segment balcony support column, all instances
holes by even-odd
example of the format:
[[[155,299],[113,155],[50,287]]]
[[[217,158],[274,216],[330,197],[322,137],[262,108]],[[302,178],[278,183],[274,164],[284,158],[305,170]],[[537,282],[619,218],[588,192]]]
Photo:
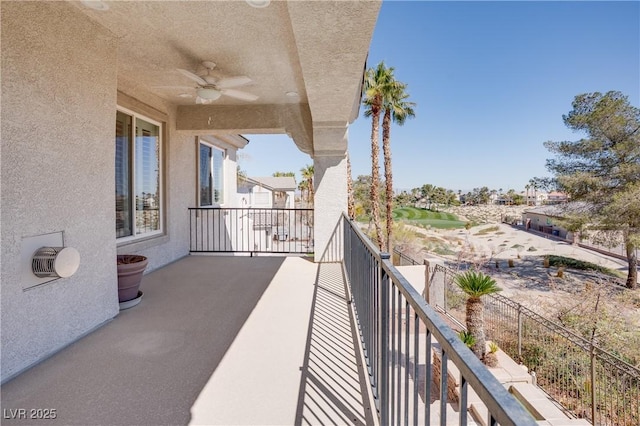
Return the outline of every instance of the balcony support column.
[[[314,126],[314,235],[315,239],[314,252],[314,262],[338,262],[343,260],[343,245],[342,230],[340,223],[342,213],[347,211],[347,163],[346,158],[347,136],[347,124],[334,125]],[[325,149],[317,149],[321,147]]]

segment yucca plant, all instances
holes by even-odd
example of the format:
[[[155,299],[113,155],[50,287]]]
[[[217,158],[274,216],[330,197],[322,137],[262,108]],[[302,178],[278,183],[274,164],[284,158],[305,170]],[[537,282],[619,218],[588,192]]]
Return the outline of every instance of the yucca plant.
[[[465,345],[471,349],[475,343],[475,338],[472,334],[467,331],[459,331],[459,336],[462,341]]]
[[[485,346],[484,319],[483,313],[484,307],[481,297],[485,295],[502,291],[497,285],[496,281],[489,276],[481,272],[471,270],[455,276],[455,282],[458,286],[468,297],[466,304],[466,327],[468,332],[475,338],[475,342],[471,349],[479,359],[483,359],[486,351]]]
[[[496,353],[497,352],[499,348],[498,347],[494,342],[490,342],[489,345],[489,352],[485,354],[483,361],[488,367],[495,367],[498,365],[498,361]]]

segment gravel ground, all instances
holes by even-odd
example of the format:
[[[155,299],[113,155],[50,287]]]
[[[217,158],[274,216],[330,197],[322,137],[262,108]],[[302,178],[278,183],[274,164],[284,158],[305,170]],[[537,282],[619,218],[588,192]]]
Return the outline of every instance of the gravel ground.
[[[457,253],[441,256],[451,268],[456,269],[463,259],[483,266],[496,280],[503,290],[502,294],[519,302],[542,314],[554,312],[563,307],[572,307],[587,297],[585,291],[598,290],[609,309],[623,314],[629,322],[640,330],[640,290],[630,291],[623,287],[624,281],[596,272],[565,269],[563,278],[557,277],[558,267],[544,268],[542,259],[544,255],[558,255],[590,262],[626,274],[627,266],[625,261],[611,257],[570,244],[530,233],[503,223],[491,223],[464,230],[441,230],[412,228],[431,241],[439,242]],[[507,263],[511,258],[514,266],[510,268]]]

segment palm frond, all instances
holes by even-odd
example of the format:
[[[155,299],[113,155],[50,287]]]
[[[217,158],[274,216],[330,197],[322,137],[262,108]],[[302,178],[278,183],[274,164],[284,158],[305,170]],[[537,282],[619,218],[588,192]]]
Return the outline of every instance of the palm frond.
[[[458,287],[469,296],[474,298],[478,298],[484,295],[498,292],[502,290],[497,284],[495,280],[489,276],[481,272],[470,270],[456,276],[454,280]]]

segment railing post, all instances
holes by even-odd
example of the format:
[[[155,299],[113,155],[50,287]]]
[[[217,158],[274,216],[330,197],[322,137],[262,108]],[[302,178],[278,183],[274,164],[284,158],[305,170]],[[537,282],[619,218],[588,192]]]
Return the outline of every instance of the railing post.
[[[389,384],[388,382],[389,370],[389,291],[390,287],[389,282],[389,277],[382,266],[382,262],[390,258],[389,253],[380,253],[381,260],[379,265],[380,287],[379,295],[380,299],[380,314],[379,339],[380,345],[379,352],[378,369],[379,375],[378,386],[380,421],[381,425],[389,425]]]

